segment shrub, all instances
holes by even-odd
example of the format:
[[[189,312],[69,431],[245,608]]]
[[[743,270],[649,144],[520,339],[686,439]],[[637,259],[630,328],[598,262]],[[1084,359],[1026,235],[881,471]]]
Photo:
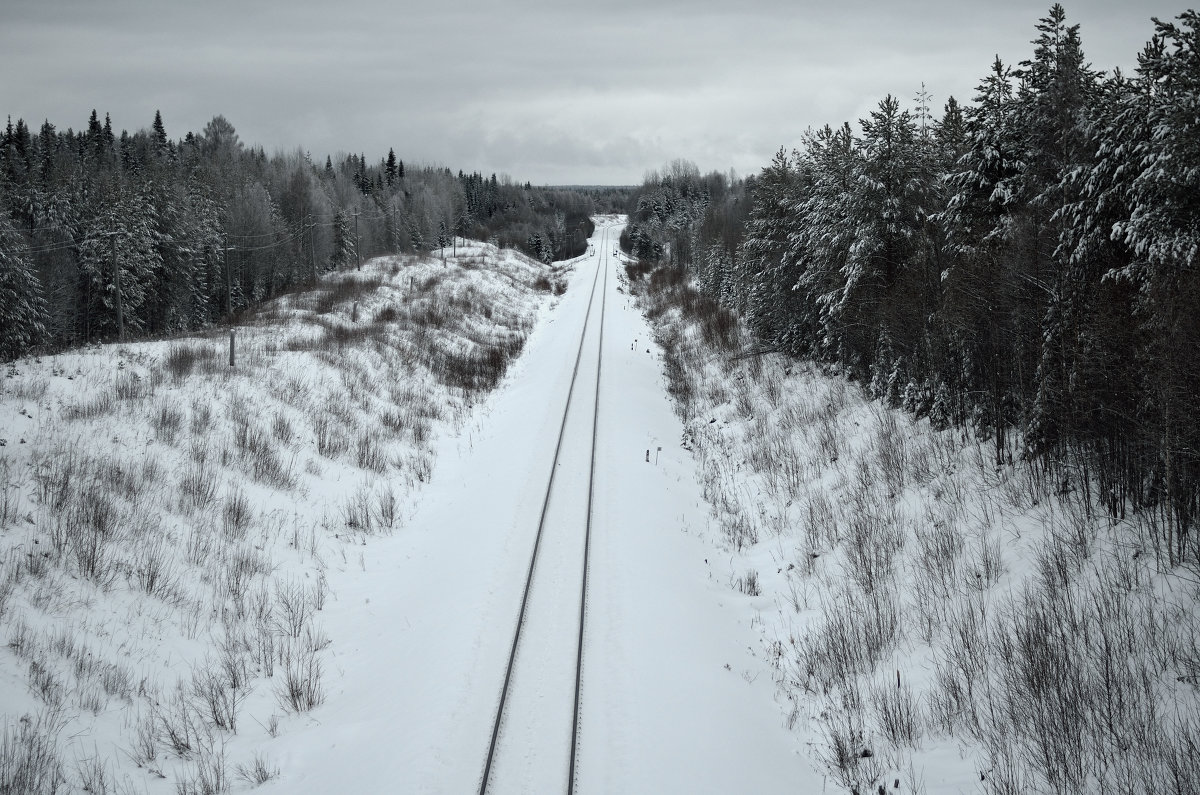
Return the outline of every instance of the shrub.
[[[14,725],[6,726],[0,733],[0,792],[27,795],[50,795],[67,791],[67,781],[57,747],[58,720],[54,711],[34,717],[25,716]]]
[[[318,314],[329,314],[340,305],[353,302],[360,299],[364,295],[378,289],[382,283],[381,279],[366,277],[358,277],[351,275],[332,280],[324,285],[318,296],[314,311]]]
[[[206,345],[182,343],[171,345],[162,364],[176,385],[192,373],[198,363],[216,362],[219,354],[214,347]]]
[[[184,416],[183,411],[176,406],[168,399],[164,398],[158,401],[151,415],[150,424],[158,439],[169,445],[174,445],[177,435],[183,424]]]
[[[653,263],[645,262],[640,261],[628,262],[625,265],[625,271],[627,276],[631,282],[638,282],[652,271],[654,267]]]
[[[323,703],[324,695],[321,666],[315,651],[288,644],[282,651],[283,682],[277,690],[277,696],[282,706],[294,712],[307,712]]]
[[[239,777],[251,786],[260,785],[279,775],[279,769],[271,765],[263,755],[256,753],[251,764],[247,765],[239,764],[236,769]]]

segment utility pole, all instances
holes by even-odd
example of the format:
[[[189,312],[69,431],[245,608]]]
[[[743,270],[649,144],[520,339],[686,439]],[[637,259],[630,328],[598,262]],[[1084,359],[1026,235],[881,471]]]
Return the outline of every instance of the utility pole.
[[[361,271],[361,257],[359,235],[359,226],[358,222],[359,214],[357,210],[355,212],[355,240],[356,258],[357,264],[356,269]]]
[[[232,285],[231,272],[228,254],[230,246],[226,245],[222,247],[225,275],[227,299],[227,313],[232,317]]]
[[[315,219],[308,226],[310,249],[310,261],[314,283],[318,282],[318,276],[317,267],[315,259],[315,238],[314,234],[315,224]]]
[[[124,342],[123,303],[120,268],[117,260],[116,245],[116,232],[110,232],[110,253],[114,275],[114,279],[116,306],[118,334],[118,341]]]

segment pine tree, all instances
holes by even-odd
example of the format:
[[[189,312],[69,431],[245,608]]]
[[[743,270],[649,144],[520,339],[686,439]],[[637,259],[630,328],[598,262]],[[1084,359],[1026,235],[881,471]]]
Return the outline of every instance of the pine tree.
[[[951,242],[961,254],[974,254],[997,241],[1005,232],[1003,220],[1013,197],[1013,182],[1019,173],[1021,152],[1020,139],[1014,119],[1015,112],[1012,71],[996,57],[990,73],[978,87],[974,105],[964,111],[965,151],[958,163],[958,168],[948,179],[953,192],[944,219],[951,236]]]
[[[1086,273],[1072,273],[1058,244],[1064,231],[1065,207],[1077,198],[1078,184],[1069,177],[1091,163],[1086,131],[1088,114],[1097,93],[1098,75],[1086,66],[1077,25],[1068,26],[1062,5],[1055,4],[1039,23],[1033,59],[1021,62],[1021,89],[1017,98],[1015,120],[1024,137],[1021,171],[1013,186],[1019,208],[1013,236],[1023,252],[1017,276],[1038,288],[1025,291],[1024,303],[1029,306],[1020,320],[1040,319],[1041,333],[1028,346],[1037,350],[1036,388],[1025,437],[1033,450],[1051,450],[1059,444],[1064,426],[1080,421],[1082,406],[1075,404],[1070,370],[1075,366],[1079,332],[1087,319],[1098,278]]]
[[[1189,10],[1179,16],[1180,25],[1156,21],[1156,36],[1139,57],[1137,89],[1123,98],[1120,114],[1112,125],[1113,146],[1129,145],[1135,149],[1128,160],[1141,165],[1128,182],[1126,202],[1131,211],[1128,221],[1112,232],[1137,255],[1133,265],[1121,274],[1152,289],[1166,290],[1185,272],[1179,268],[1194,269],[1200,258],[1200,173],[1200,122],[1194,111],[1200,91],[1200,14]]]
[[[1022,167],[1022,142],[1017,122],[1011,70],[997,57],[988,76],[978,86],[975,104],[963,110],[962,154],[946,181],[949,192],[946,207],[938,219],[947,237],[948,258],[941,274],[940,325],[947,330],[947,345],[979,368],[972,376],[973,399],[987,404],[974,413],[993,424],[998,464],[1004,448],[1014,373],[1020,371],[1014,341],[1021,325],[1015,310],[1022,287],[1011,270],[1014,263],[1006,251],[1016,209],[1014,185]],[[1032,329],[1040,328],[1041,317],[1032,319]]]
[[[940,172],[948,174],[964,152],[964,142],[966,138],[963,109],[952,95],[944,105],[942,117],[935,123],[933,135],[935,148],[935,158]]]
[[[0,212],[0,361],[6,362],[16,359],[44,341],[47,335],[48,307],[24,241],[5,213]]]
[[[1140,348],[1125,355],[1144,359],[1134,365],[1144,386],[1135,438],[1143,450],[1140,469],[1159,473],[1158,499],[1165,513],[1170,562],[1200,559],[1200,547],[1191,531],[1200,520],[1200,419],[1195,410],[1195,396],[1200,393],[1200,373],[1194,363],[1194,352],[1200,349],[1200,326],[1195,317],[1200,303],[1200,138],[1200,18],[1200,14],[1191,9],[1177,17],[1178,24],[1155,20],[1156,34],[1138,58],[1137,78],[1119,97],[1117,108],[1104,127],[1094,195],[1087,196],[1088,212],[1099,216],[1084,223],[1093,228],[1108,221],[1104,210],[1114,205],[1127,209],[1128,217],[1110,226],[1112,239],[1125,262],[1105,275],[1131,290]]]
[[[840,360],[843,365],[851,364],[852,353],[845,345],[846,310],[851,307],[845,281],[846,269],[855,232],[853,203],[858,167],[853,136],[848,123],[835,130],[828,126],[807,136],[802,165],[810,182],[797,206],[797,222],[790,239],[789,256],[797,263],[798,279],[792,290],[800,293],[798,312],[786,334],[792,336],[784,346],[791,350],[807,350],[822,357]]]
[[[933,177],[927,170],[914,118],[899,107],[899,102],[889,94],[867,118],[860,121],[862,136],[856,147],[854,187],[842,199],[852,240],[843,269],[842,315],[847,324],[843,332],[860,358],[868,361],[874,349],[874,335],[882,325],[890,326],[901,350],[914,350],[930,307],[925,302],[930,287],[921,270],[925,263],[924,209]]]

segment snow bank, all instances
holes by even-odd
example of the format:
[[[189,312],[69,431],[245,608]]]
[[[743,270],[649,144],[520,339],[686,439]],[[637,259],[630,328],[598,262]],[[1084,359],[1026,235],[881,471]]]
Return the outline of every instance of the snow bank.
[[[460,429],[486,394],[500,382],[538,316],[561,288],[563,274],[510,251],[468,241],[453,258],[387,257],[366,263],[361,271],[328,274],[316,288],[281,297],[236,322],[235,365],[230,367],[228,330],[173,340],[98,346],[16,363],[0,383],[0,619],[1,790],[50,791],[57,780],[86,791],[204,792],[259,783],[278,772],[275,762],[254,752],[265,740],[293,729],[329,696],[328,652],[338,643],[322,624],[323,609],[356,574],[371,567],[373,543],[402,529],[434,467],[438,440]]]
[[[647,312],[665,349],[664,367],[684,423],[684,442],[701,460],[702,484],[720,538],[728,549],[727,584],[755,601],[764,650],[774,660],[779,688],[789,698],[797,743],[810,748],[830,777],[848,791],[990,792],[1191,791],[1200,779],[1200,655],[1195,574],[1154,559],[1156,516],[1111,517],[1099,506],[1088,479],[1072,467],[1022,462],[1013,450],[961,429],[933,430],[929,423],[867,399],[855,384],[778,354],[754,352],[754,342],[726,311],[665,271],[646,277],[633,268]]]

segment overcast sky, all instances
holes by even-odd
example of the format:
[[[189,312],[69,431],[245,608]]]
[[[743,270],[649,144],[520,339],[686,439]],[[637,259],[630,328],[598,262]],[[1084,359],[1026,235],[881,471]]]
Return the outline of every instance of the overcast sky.
[[[502,174],[540,184],[632,184],[673,158],[689,158],[702,169],[756,173],[780,146],[793,147],[807,127],[859,119],[890,92],[910,105],[923,80],[939,109],[949,94],[968,102],[995,55],[1012,64],[1029,57],[1036,24],[1051,4],[1026,0],[722,0],[612,0],[586,4],[565,0],[333,0],[0,0],[0,112],[38,127],[45,118],[62,128],[85,128],[91,108],[110,113],[116,130],[147,128],[159,108],[172,139],[200,129],[217,113],[228,117],[244,142],[272,151],[305,148],[316,158],[353,150],[378,161],[392,146],[405,161]],[[1133,70],[1137,54],[1152,33],[1151,15],[1171,20],[1188,6],[1157,0],[1091,0],[1064,4],[1070,22],[1079,23],[1086,54],[1096,68]]]

